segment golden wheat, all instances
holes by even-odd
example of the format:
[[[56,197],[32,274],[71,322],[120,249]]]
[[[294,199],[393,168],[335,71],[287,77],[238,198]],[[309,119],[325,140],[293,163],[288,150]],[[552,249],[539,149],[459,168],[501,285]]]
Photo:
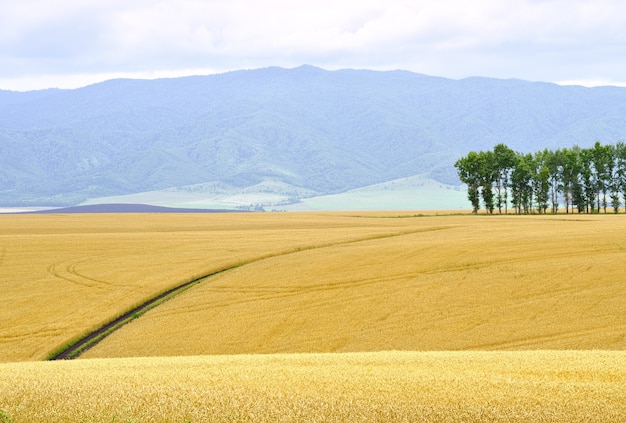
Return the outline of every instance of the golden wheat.
[[[70,362],[0,363],[0,422],[38,421],[470,421],[626,421],[626,354],[626,350],[624,305],[626,301],[626,222],[624,216],[396,216],[380,213],[302,214],[196,215],[100,215],[0,216],[0,281],[6,306],[0,310],[0,362],[43,358],[50,350],[165,289],[220,269],[233,268],[212,277],[132,322],[84,355],[94,357],[237,353],[229,356],[84,359]],[[529,351],[346,352],[394,350],[524,349]],[[330,352],[343,354],[279,354],[283,352]],[[245,352],[278,354],[239,355]]]
[[[0,309],[0,361],[41,359],[59,346],[115,317],[135,305],[169,288],[202,275],[260,258],[331,242],[339,242],[366,236],[375,236],[402,229],[406,222],[362,219],[336,214],[312,214],[199,214],[49,215],[0,215],[0,282],[5,306]]]
[[[269,257],[217,275],[132,322],[86,353],[84,357],[108,357],[299,352],[335,352],[397,350],[626,349],[626,318],[622,308],[626,301],[626,285],[622,282],[626,269],[626,217],[613,215],[584,217],[484,217],[462,216],[380,219],[381,225],[402,222],[402,228],[387,228],[386,236],[364,236],[358,239],[331,241],[313,248]],[[319,228],[323,233],[332,234],[333,229]]]
[[[406,352],[226,356],[81,360],[70,362],[0,363],[0,408],[6,421],[71,422],[101,422],[124,421],[159,422],[165,421],[218,422],[226,421],[259,422],[365,421],[370,422],[458,421],[561,422],[568,421],[593,422],[624,421],[626,417],[626,352],[527,351],[523,352]]]

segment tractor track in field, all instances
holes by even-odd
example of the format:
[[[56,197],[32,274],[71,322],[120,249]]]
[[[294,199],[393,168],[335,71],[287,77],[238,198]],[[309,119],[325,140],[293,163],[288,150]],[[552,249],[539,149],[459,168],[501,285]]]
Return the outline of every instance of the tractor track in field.
[[[208,278],[235,268],[237,265],[207,274],[172,288],[160,294],[133,308],[104,325],[76,340],[71,342],[60,350],[51,354],[46,360],[55,360],[74,359],[87,350],[95,345],[111,333],[165,301],[171,298]]]
[[[360,238],[301,247],[264,255],[211,272],[174,287],[156,296],[151,298],[96,329],[69,342],[52,353],[46,358],[50,361],[75,359],[84,352],[93,347],[106,337],[121,327],[161,304],[195,285],[215,276],[251,263],[255,263],[263,260],[310,250],[379,239],[416,234],[417,233],[450,229],[453,226],[438,226],[429,228],[421,228],[417,230],[403,231],[392,233],[384,233]]]

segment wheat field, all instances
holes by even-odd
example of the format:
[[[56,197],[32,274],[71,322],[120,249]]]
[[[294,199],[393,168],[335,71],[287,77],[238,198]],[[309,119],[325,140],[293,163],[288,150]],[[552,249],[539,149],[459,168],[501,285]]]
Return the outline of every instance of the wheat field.
[[[0,363],[0,417],[0,421],[29,422],[367,422],[483,422],[488,421],[525,422],[617,422],[626,420],[626,354],[622,352],[525,351],[521,352],[397,352],[322,354],[283,354],[83,360],[35,363]]]
[[[167,421],[626,421],[626,283],[626,215],[486,216],[370,212],[366,213],[292,213],[184,215],[0,215],[0,280],[5,305],[0,309],[0,422]],[[39,362],[54,350],[160,292],[202,276],[213,275],[119,329],[76,360],[65,362]]]
[[[0,215],[0,282],[6,307],[0,308],[0,362],[43,359],[54,350],[149,298],[172,287],[206,274],[265,257],[321,244],[381,235],[404,230],[403,225],[355,220],[338,215],[258,214],[163,215],[157,214],[115,215],[89,214],[69,215]]]
[[[120,330],[86,353],[84,357],[119,357],[173,355],[404,350],[626,349],[626,284],[622,282],[626,271],[626,220],[621,216],[598,216],[582,220],[575,218],[433,216],[417,218],[377,219],[404,223],[403,229],[389,228],[388,236],[331,242],[312,248],[266,258],[218,275],[153,310]]]

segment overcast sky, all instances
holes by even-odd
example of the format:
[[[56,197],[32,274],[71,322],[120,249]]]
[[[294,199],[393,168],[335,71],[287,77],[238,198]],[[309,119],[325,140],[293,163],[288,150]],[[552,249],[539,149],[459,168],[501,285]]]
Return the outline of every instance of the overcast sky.
[[[271,66],[292,67],[309,64],[330,70],[344,68],[384,70],[400,69],[457,79],[473,76],[519,79],[588,85],[626,85],[626,0],[333,0],[0,0],[0,89],[25,90],[54,87],[74,88],[117,77],[148,78],[214,73]]]

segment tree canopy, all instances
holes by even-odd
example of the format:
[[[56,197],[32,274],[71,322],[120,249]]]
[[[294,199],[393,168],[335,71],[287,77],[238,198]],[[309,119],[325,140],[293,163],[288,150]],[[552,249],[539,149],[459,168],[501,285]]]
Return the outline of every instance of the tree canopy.
[[[507,212],[510,204],[516,214],[540,213],[558,213],[560,206],[564,206],[565,212],[592,213],[607,212],[607,208],[612,208],[613,213],[618,213],[626,195],[626,144],[621,142],[603,146],[598,140],[591,148],[581,148],[577,146],[553,150],[545,149],[534,154],[515,152],[504,144],[498,144],[490,151],[471,152],[454,163],[461,181],[468,186],[468,199],[472,205],[474,214],[478,212],[482,204],[488,214]]]

